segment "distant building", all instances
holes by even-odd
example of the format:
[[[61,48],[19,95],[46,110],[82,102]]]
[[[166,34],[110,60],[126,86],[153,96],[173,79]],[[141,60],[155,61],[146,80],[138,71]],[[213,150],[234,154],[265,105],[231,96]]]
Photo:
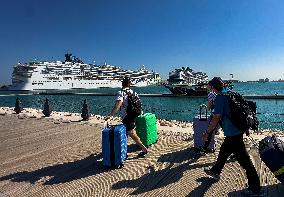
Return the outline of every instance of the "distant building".
[[[261,83],[268,82],[269,82],[269,79],[267,78],[263,79],[259,79],[258,82],[263,82]]]
[[[235,79],[230,79],[228,80],[224,79],[223,82],[227,82],[236,83],[240,83],[242,81]]]
[[[258,82],[264,83],[266,81],[263,79],[259,79]]]

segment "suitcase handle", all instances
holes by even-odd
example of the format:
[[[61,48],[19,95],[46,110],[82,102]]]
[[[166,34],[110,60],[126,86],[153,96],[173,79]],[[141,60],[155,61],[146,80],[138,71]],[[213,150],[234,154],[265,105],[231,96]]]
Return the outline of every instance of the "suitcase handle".
[[[108,126],[110,126],[108,121],[105,121],[103,125],[104,130],[105,129],[110,127]]]
[[[207,106],[205,104],[201,104],[203,105],[200,105],[199,109],[200,108],[199,116],[199,120],[207,120],[207,113],[208,115]],[[205,109],[206,113],[206,114],[205,118],[202,118],[202,109]]]

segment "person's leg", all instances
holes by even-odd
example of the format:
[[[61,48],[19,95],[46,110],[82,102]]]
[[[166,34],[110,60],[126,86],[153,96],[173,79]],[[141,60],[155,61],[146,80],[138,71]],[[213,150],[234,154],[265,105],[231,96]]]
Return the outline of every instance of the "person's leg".
[[[217,133],[216,132],[219,128],[219,124],[213,129],[215,130],[209,133],[211,134],[209,134],[207,139],[204,143],[203,148],[204,151],[208,151],[207,150],[210,144],[212,139],[213,133]],[[212,114],[209,118],[209,122],[208,125],[209,125],[212,119]],[[214,147],[214,149],[213,152],[215,149]]]
[[[250,157],[246,150],[243,140],[243,139],[242,135],[238,140],[237,144],[236,142],[235,145],[234,153],[235,155],[237,160],[241,166],[245,169],[247,178],[248,180],[249,189],[255,193],[259,193],[261,188],[260,186],[260,182],[259,177],[255,168],[253,165],[253,164],[250,159]]]
[[[206,151],[211,141],[212,136],[214,131],[212,132],[208,135],[207,139],[204,143],[203,148],[204,151]]]
[[[127,118],[126,117],[123,121],[123,123],[126,127],[127,133],[134,141],[142,150],[143,153],[147,153],[148,152],[147,148],[143,145],[139,137],[136,133],[135,128],[136,124],[135,126],[135,120],[131,120]]]
[[[221,172],[228,158],[232,153],[232,144],[231,146],[232,137],[225,137],[223,144],[221,145],[220,152],[219,152],[217,160],[215,164],[211,169],[212,172],[216,174],[221,174]]]
[[[205,140],[203,147],[203,149],[205,152],[208,147],[211,141],[212,135],[214,131],[212,132],[210,132],[208,136],[206,142]],[[209,118],[208,124],[209,126],[212,119],[212,114]]]
[[[203,149],[205,151],[206,151],[211,141],[211,140],[213,133],[214,132],[216,132],[214,131],[212,132],[210,132],[207,139],[204,144]]]
[[[147,148],[143,145],[140,139],[137,135],[135,129],[131,129],[128,133],[129,135],[135,142],[142,150],[145,154],[146,153],[148,152]]]

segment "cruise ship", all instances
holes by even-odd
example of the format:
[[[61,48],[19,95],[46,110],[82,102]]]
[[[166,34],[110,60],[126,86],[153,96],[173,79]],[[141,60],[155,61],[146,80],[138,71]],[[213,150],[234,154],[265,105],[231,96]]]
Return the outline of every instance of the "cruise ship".
[[[181,67],[183,68],[176,69],[173,71],[169,72],[169,80],[168,78],[169,83],[182,84],[187,84],[194,85],[208,83],[208,77],[206,73],[200,72],[196,72],[192,69],[189,67]]]
[[[9,88],[9,90],[26,90],[30,91],[39,90],[57,90],[80,89],[110,88],[121,87],[121,82],[124,77],[130,77],[132,80],[132,85],[138,87],[149,86],[158,83],[160,79],[160,75],[155,72],[146,70],[144,66],[140,69],[135,71],[133,70],[124,70],[119,67],[107,64],[101,65],[85,64],[78,58],[67,53],[65,56],[65,62],[59,61],[50,62],[46,61],[32,62],[24,64],[19,63],[14,66],[12,77],[12,84]]]
[[[173,71],[169,72],[169,76],[168,83],[163,85],[168,89],[174,94],[182,95],[197,96],[202,96],[207,94],[207,89],[206,87],[208,83],[208,77],[206,73],[200,72],[195,72],[194,70],[189,67],[184,67],[176,69]]]

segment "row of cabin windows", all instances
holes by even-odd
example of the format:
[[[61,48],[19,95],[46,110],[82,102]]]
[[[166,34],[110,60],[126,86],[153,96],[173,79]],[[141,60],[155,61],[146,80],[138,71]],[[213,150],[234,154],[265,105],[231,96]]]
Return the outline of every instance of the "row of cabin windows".
[[[53,82],[63,82],[61,81],[34,81],[31,83],[40,83]]]
[[[38,81],[33,81],[32,83],[33,85],[39,83],[53,82],[63,82],[61,81],[40,81],[36,82]],[[106,83],[87,83],[90,84],[108,84]],[[69,81],[68,84],[70,84]],[[85,85],[87,84],[86,82]],[[82,82],[81,84],[83,84]]]

